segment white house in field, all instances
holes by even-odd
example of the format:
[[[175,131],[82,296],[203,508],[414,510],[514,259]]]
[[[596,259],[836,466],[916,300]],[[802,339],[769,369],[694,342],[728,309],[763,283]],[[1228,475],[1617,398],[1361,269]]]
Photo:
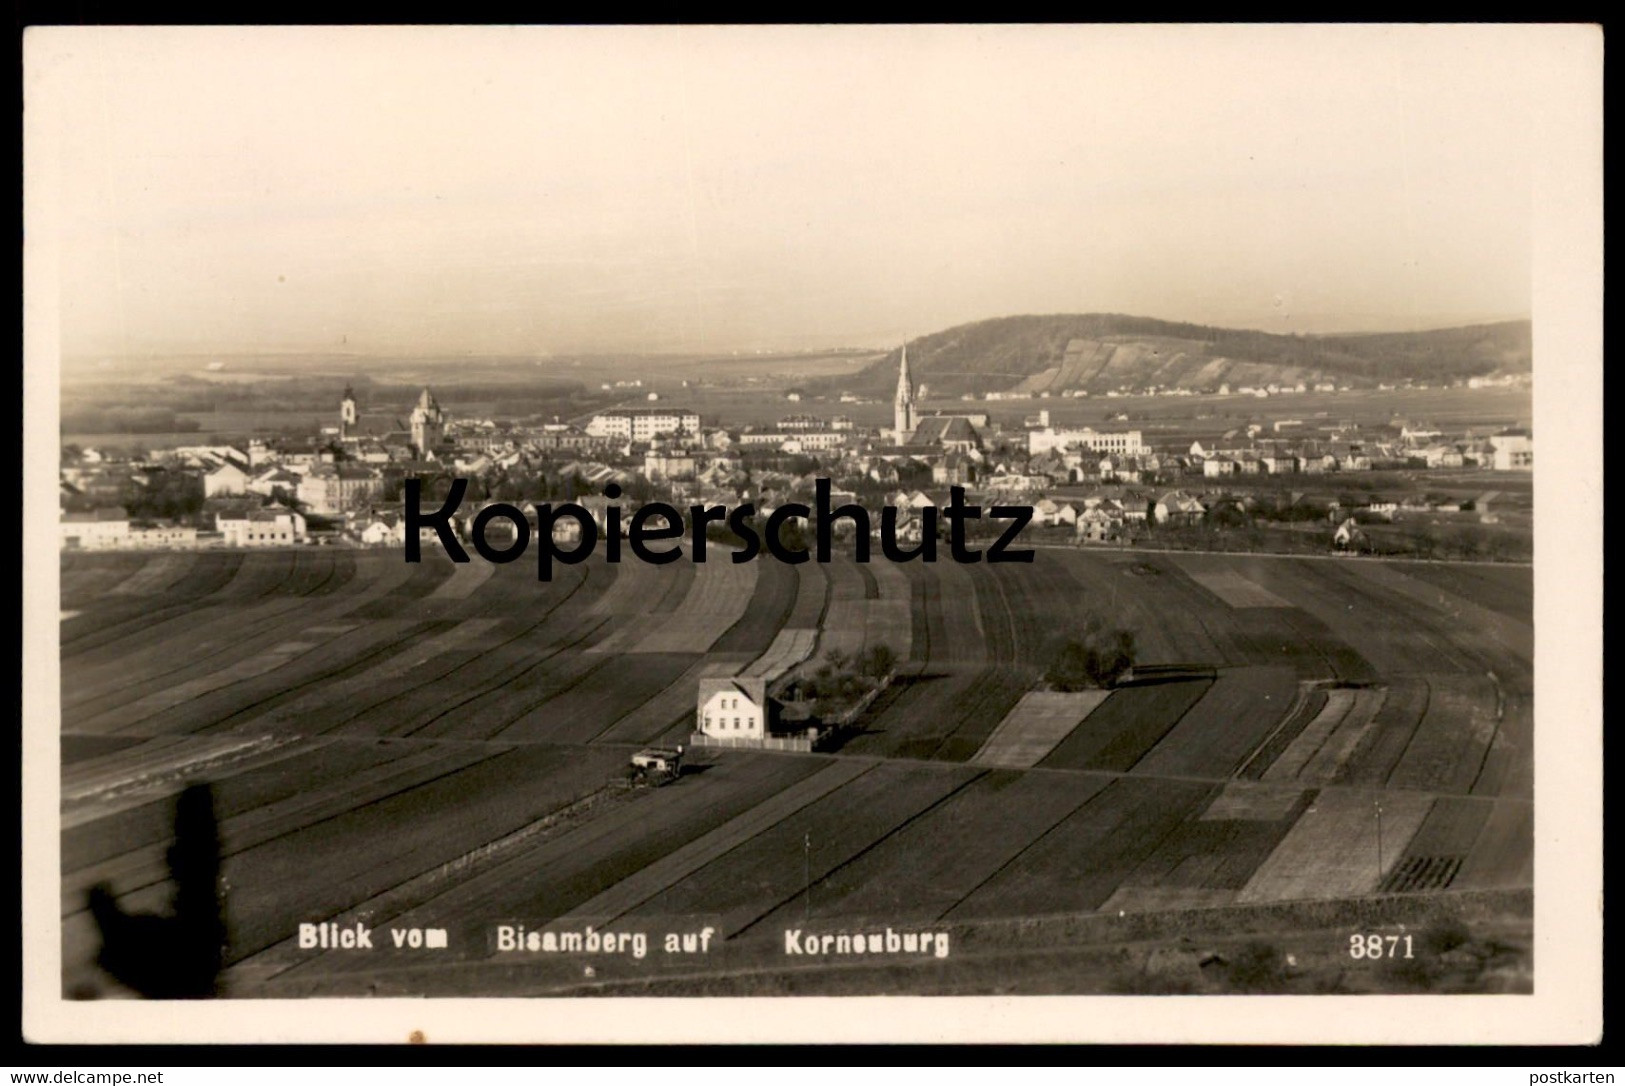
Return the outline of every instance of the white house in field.
[[[766,692],[765,678],[719,677],[700,679],[696,713],[696,729],[704,735],[727,739],[764,739],[770,734],[772,726],[772,703]]]

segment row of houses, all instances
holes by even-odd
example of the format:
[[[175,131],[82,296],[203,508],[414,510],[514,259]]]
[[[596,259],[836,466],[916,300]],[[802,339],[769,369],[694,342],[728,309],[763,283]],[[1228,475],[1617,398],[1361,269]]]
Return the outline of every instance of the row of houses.
[[[134,522],[123,507],[101,507],[92,510],[62,511],[59,522],[59,546],[66,550],[193,549],[203,546],[251,547],[291,545],[305,542],[309,539],[305,518],[297,512],[283,507],[257,508],[215,515],[215,532],[201,532],[195,527]]]

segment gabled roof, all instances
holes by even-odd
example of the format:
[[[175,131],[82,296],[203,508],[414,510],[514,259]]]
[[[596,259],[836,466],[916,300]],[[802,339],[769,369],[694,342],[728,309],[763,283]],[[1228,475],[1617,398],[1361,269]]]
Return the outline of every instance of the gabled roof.
[[[929,416],[920,420],[909,443],[911,445],[923,445],[953,443],[977,443],[979,440],[974,429],[966,418],[955,416],[940,417],[936,416]]]
[[[702,703],[719,693],[737,694],[745,697],[758,707],[767,705],[766,679],[761,677],[702,677],[699,681],[698,698]]]
[[[295,511],[282,506],[273,505],[250,510],[247,514],[246,519],[251,522],[265,523],[274,522],[283,518],[291,518],[302,519],[302,515]]]

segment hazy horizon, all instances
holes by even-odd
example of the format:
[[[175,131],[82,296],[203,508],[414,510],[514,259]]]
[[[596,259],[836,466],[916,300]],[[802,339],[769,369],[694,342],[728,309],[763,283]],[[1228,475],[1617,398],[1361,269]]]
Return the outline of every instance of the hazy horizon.
[[[760,356],[767,359],[777,356],[886,353],[896,349],[900,342],[877,341],[871,344],[829,344],[800,347],[722,349],[710,351],[650,350],[615,350],[536,353],[522,352],[438,352],[426,356],[421,350],[406,349],[354,350],[349,347],[271,350],[217,348],[178,350],[149,349],[135,354],[120,355],[98,352],[64,355],[63,362],[77,365],[109,358],[127,362],[148,359],[350,358],[373,361],[456,362],[475,358],[489,360],[508,358],[535,362],[625,358],[630,359],[692,359]],[[1424,323],[1411,327],[1391,327],[1337,328],[1325,331],[1299,329],[1299,334],[1327,337],[1446,331],[1458,328],[1531,320],[1526,316],[1492,316],[1446,323]],[[996,318],[981,318],[909,334],[908,340],[962,326]],[[1238,325],[1218,323],[1210,326],[1235,331],[1270,331]],[[1044,316],[1051,314],[1007,314],[1011,317]],[[1155,318],[1181,324],[1176,318]],[[1137,318],[1144,314],[1124,314]]]
[[[1530,317],[1531,176],[1528,27],[1295,27],[225,28],[49,28],[28,31],[29,199],[53,205],[64,355],[74,357],[279,353],[430,357],[738,353],[890,347],[905,339],[996,316],[1105,311],[1224,327],[1318,334],[1424,330]]]

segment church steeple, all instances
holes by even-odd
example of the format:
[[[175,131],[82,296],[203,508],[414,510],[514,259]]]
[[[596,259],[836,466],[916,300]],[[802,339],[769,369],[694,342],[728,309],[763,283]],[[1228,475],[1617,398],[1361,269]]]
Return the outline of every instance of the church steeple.
[[[425,458],[443,441],[445,416],[429,389],[424,388],[411,415],[411,429],[413,442],[420,458]]]
[[[914,395],[914,389],[908,365],[906,341],[902,348],[898,383],[894,403],[894,420],[897,445],[905,444],[915,431],[917,424]]]
[[[356,402],[352,387],[347,385],[344,390],[341,406],[340,433],[341,439],[350,437],[352,431],[357,425],[359,416]]]

